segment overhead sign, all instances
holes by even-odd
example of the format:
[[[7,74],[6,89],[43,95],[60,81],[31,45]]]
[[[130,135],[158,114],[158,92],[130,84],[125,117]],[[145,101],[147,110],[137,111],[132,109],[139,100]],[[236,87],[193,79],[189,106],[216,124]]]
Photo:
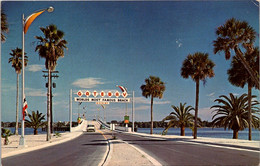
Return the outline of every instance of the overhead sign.
[[[79,90],[77,93],[77,94],[80,98],[83,94],[82,91]]]
[[[125,91],[121,93],[117,91],[113,93],[111,91],[107,92],[107,93],[103,91],[99,92],[96,91],[96,90],[92,92],[88,91],[88,90],[84,92],[80,90],[77,93],[78,97],[80,97],[84,96],[88,97],[92,96],[96,98],[96,97],[100,96],[101,97],[106,97],[104,96],[110,97],[114,96],[118,98],[118,97],[122,96],[122,97],[126,98],[128,95],[127,91]]]
[[[99,104],[100,105],[109,104],[109,102],[96,102],[97,106]]]
[[[125,115],[124,118],[124,123],[127,124],[129,123],[129,116]]]
[[[81,97],[76,97],[73,99],[77,102],[111,102],[124,103],[128,103],[130,102],[130,98],[97,98]]]

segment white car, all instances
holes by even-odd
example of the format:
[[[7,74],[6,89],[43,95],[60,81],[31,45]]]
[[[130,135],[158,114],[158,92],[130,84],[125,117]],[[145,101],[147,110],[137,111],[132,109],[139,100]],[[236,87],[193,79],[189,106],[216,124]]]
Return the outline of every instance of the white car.
[[[87,132],[93,131],[94,133],[95,131],[95,126],[91,124],[87,125]]]

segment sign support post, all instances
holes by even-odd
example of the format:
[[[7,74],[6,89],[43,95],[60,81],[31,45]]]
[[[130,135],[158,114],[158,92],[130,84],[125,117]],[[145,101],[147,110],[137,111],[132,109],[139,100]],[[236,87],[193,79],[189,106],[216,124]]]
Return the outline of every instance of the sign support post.
[[[70,89],[70,97],[69,102],[70,100],[69,105],[69,112],[70,126],[70,132],[72,132],[72,89]]]
[[[134,128],[135,130],[134,124],[135,126],[134,117],[134,92],[133,90],[132,99],[132,132],[135,132]]]

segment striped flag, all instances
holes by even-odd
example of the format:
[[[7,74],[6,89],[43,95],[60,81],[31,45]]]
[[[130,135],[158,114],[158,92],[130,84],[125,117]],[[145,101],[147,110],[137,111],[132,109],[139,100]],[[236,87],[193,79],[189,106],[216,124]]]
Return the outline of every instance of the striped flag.
[[[27,31],[32,22],[41,14],[46,10],[42,10],[37,12],[36,12],[27,17],[27,18],[24,23],[24,33],[26,34]]]
[[[127,89],[125,87],[117,85],[122,91],[123,92],[127,92]]]
[[[24,96],[23,107],[22,113],[23,117],[23,120],[25,120],[25,115],[26,117],[28,113],[27,110],[28,107],[26,99]]]

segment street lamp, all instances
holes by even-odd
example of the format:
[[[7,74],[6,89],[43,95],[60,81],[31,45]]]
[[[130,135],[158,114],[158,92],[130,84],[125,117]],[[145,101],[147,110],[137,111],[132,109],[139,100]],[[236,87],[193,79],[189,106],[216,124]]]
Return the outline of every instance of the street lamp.
[[[21,135],[19,143],[20,146],[24,146],[26,145],[24,135],[24,125],[25,113],[24,113],[26,108],[24,104],[26,102],[25,98],[24,87],[24,54],[24,36],[26,33],[32,22],[40,15],[44,12],[46,11],[51,12],[53,12],[54,8],[52,7],[48,7],[50,8],[43,9],[35,12],[29,16],[25,19],[24,17],[24,13],[22,16],[22,25],[23,29],[22,30],[22,110],[23,114],[22,123]]]

